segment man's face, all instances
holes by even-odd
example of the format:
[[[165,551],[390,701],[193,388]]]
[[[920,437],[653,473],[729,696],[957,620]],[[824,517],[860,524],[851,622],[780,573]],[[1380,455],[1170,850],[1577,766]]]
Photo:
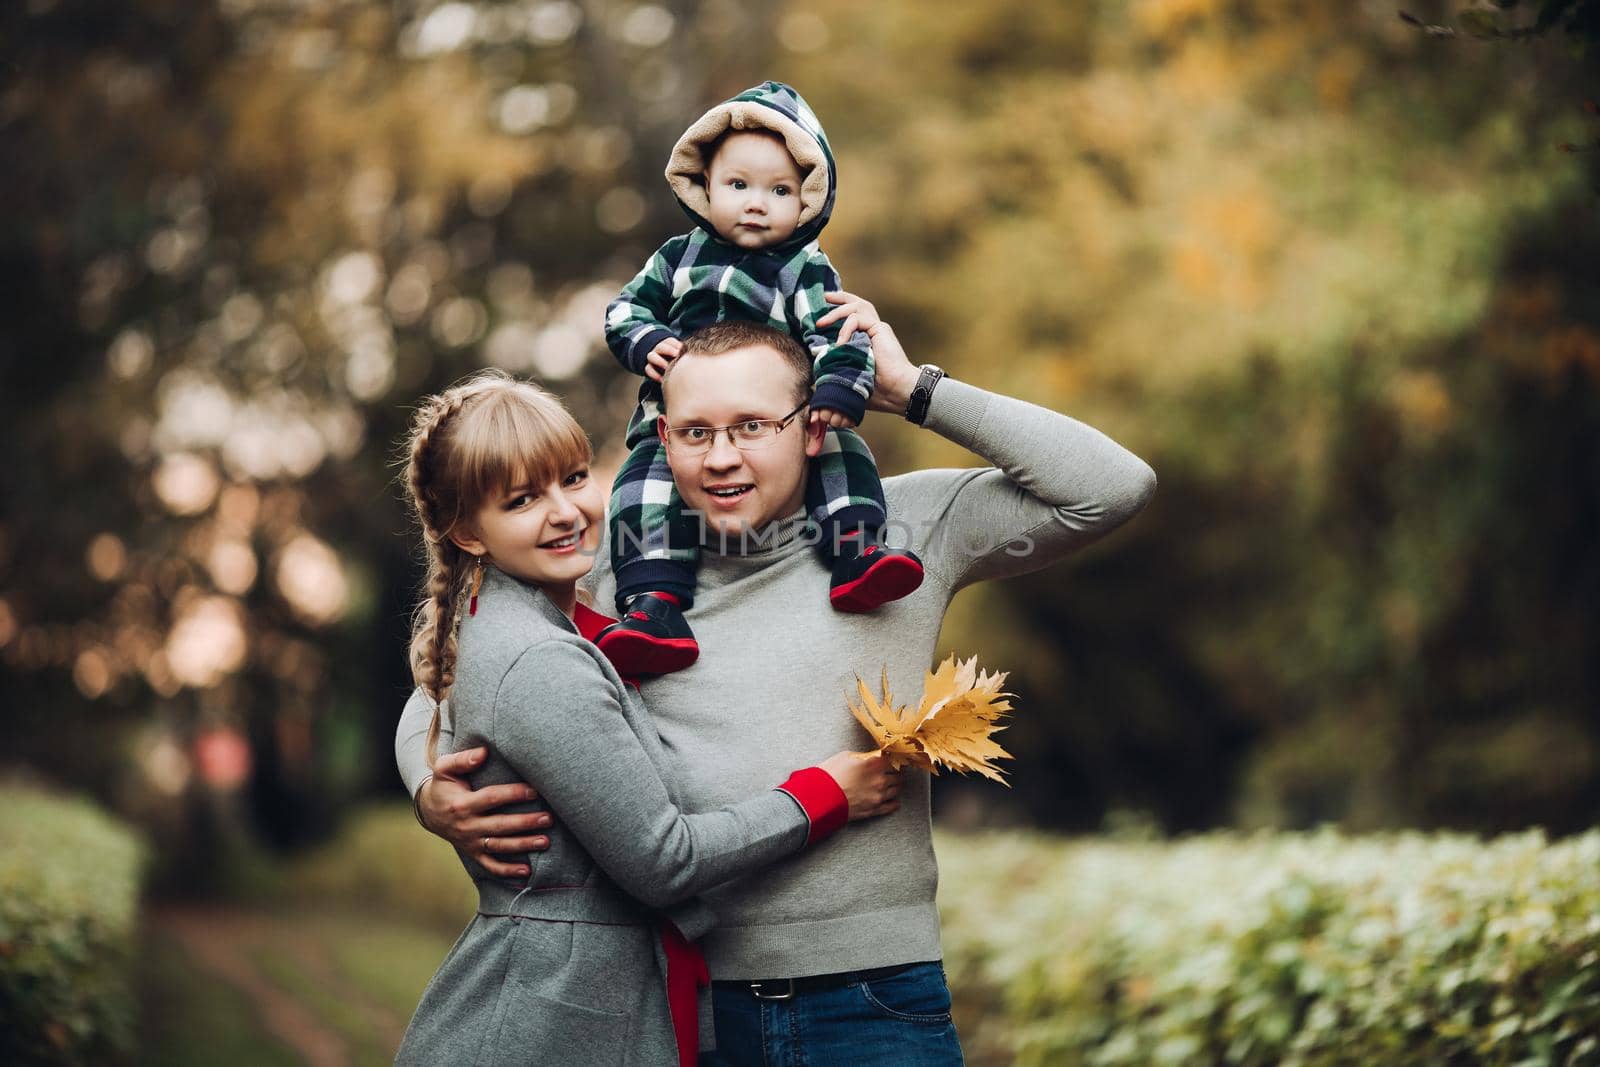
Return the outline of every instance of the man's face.
[[[719,235],[744,250],[759,250],[783,242],[795,232],[801,210],[801,177],[793,159],[780,139],[763,134],[746,132],[731,134],[723,140],[707,171],[710,222]]]
[[[759,529],[798,510],[803,505],[807,456],[817,454],[825,427],[809,430],[802,414],[789,422],[766,447],[744,451],[734,446],[728,433],[717,433],[709,451],[692,456],[668,447],[669,464],[684,507],[703,513],[707,527],[726,536]],[[658,433],[670,426],[726,426],[749,420],[781,419],[797,405],[794,371],[772,347],[760,344],[716,355],[684,354],[677,359],[664,385],[668,413],[658,421]]]

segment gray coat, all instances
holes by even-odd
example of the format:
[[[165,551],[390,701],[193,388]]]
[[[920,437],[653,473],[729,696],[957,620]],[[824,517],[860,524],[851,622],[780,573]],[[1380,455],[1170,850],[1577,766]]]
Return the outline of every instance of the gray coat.
[[[656,929],[663,909],[803,849],[810,825],[798,802],[776,788],[718,812],[682,813],[660,769],[666,763],[659,737],[640,699],[565,615],[537,589],[488,567],[475,616],[464,618],[441,749],[453,751],[485,744],[491,752],[472,787],[519,781],[536,783],[542,797],[520,810],[551,808],[558,814],[547,851],[527,855],[531,875],[523,882],[497,880],[464,856],[462,861],[479,888],[480,908],[424,991],[395,1061],[402,1064],[549,1065],[563,1067],[676,1064],[677,1056]],[[669,913],[689,938],[709,927],[709,912],[693,902]],[[702,1046],[709,1045],[708,1001],[702,996]]]

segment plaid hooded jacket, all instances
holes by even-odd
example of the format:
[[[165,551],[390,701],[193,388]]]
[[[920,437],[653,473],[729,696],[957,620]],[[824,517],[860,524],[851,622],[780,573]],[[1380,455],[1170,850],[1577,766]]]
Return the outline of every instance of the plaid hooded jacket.
[[[666,172],[667,181],[695,229],[667,241],[608,307],[605,334],[610,351],[629,371],[643,376],[649,352],[666,337],[682,337],[705,325],[732,318],[760,322],[791,334],[808,348],[813,358],[814,407],[832,409],[861,422],[873,387],[873,360],[865,331],[840,340],[837,325],[819,328],[816,321],[830,309],[822,294],[841,288],[839,276],[818,245],[818,236],[829,220],[836,196],[836,169],[824,131],[808,105],[792,87],[769,80],[714,107],[688,128],[674,147]],[[717,235],[708,218],[709,200],[705,184],[708,146],[728,130],[762,129],[781,136],[803,175],[801,192],[802,208],[796,232],[782,244],[746,252]],[[660,400],[659,385],[647,379],[628,436],[630,446],[653,431]]]

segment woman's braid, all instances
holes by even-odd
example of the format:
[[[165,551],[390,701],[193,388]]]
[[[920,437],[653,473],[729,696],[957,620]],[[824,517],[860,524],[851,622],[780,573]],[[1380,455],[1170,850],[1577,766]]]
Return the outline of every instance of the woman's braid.
[[[458,518],[455,500],[440,500],[436,464],[439,440],[448,435],[449,425],[467,400],[466,391],[457,389],[429,399],[417,412],[411,432],[407,477],[413,505],[424,535],[428,554],[425,595],[417,611],[410,651],[413,679],[434,699],[434,712],[429,732],[427,750],[430,763],[434,757],[440,725],[440,706],[453,682],[456,650],[455,604],[465,568],[465,553],[448,537]]]

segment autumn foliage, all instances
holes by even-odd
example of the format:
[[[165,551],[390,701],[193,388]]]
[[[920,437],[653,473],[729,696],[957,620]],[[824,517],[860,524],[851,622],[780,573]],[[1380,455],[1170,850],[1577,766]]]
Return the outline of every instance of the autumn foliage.
[[[1007,674],[978,671],[975,657],[959,662],[953,654],[926,676],[922,696],[917,706],[896,706],[885,671],[880,695],[875,695],[858,676],[860,703],[850,702],[850,710],[879,745],[878,753],[887,757],[892,770],[915,765],[937,775],[940,767],[961,772],[975,772],[1005,785],[1003,776],[991,761],[1011,756],[992,739],[993,734],[1006,728],[997,721],[1012,710],[1008,694],[1000,691]]]

